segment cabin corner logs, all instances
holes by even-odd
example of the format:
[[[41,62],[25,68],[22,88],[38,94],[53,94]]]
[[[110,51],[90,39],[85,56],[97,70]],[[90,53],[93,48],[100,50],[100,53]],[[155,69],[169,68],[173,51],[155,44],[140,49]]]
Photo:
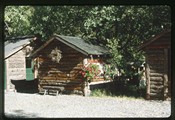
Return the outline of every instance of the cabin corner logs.
[[[140,48],[145,51],[146,65],[146,76],[147,84],[146,99],[154,99],[165,100],[171,98],[171,30],[167,30],[159,34],[144,44],[142,44],[144,45]]]
[[[153,50],[149,49],[151,50],[145,51],[147,52],[146,59],[146,66],[147,90],[147,99],[165,99],[169,97],[171,93],[170,92],[170,80],[168,80],[168,72],[171,72],[168,69],[168,63],[167,54],[168,50],[166,49],[156,49],[158,50],[152,49]]]

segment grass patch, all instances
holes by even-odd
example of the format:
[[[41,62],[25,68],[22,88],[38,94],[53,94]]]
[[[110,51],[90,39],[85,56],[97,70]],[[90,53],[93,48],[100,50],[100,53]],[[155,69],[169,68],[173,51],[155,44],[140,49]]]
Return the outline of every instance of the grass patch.
[[[91,96],[100,97],[109,97],[113,96],[112,93],[105,89],[96,89],[91,91]]]
[[[142,95],[141,97],[137,90],[137,87],[133,85],[121,86],[116,85],[114,86],[107,86],[103,88],[95,89],[91,91],[91,96],[98,97],[116,97],[130,99],[143,99]]]

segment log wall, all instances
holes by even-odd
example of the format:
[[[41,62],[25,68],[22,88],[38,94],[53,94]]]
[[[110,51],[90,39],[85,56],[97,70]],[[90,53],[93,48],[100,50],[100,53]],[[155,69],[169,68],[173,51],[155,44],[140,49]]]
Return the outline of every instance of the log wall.
[[[146,64],[147,62],[146,68],[147,86],[147,99],[165,99],[166,96],[167,98],[168,92],[168,61],[167,57],[168,57],[167,53],[167,49],[150,49],[146,51]]]
[[[39,90],[42,91],[42,86],[47,85],[56,85],[61,83],[62,85],[66,84],[66,85],[65,89],[70,90],[68,89],[75,90],[82,90],[82,85],[81,76],[79,73],[83,65],[83,58],[86,57],[82,54],[69,47],[62,43],[57,41],[54,41],[51,43],[43,49],[37,54],[39,54],[37,59],[38,65],[38,70],[39,86]],[[61,51],[61,56],[62,56],[59,62],[59,63],[52,61],[52,60],[49,56],[53,49],[57,48],[56,47]]]
[[[65,90],[78,90],[83,91],[84,83],[83,81],[82,83],[82,77],[80,73],[79,73],[82,69],[84,65],[83,61],[86,59],[88,63],[98,63],[102,64],[103,62],[104,61],[100,58],[91,59],[90,56],[86,56],[70,47],[56,40],[52,42],[43,49],[38,52],[37,55],[38,57],[35,59],[37,64],[35,64],[35,73],[38,73],[39,83],[39,91],[42,92],[43,90],[43,86],[54,85],[56,85],[61,84],[65,86]],[[61,54],[61,58],[59,62],[56,62],[52,60],[49,56],[50,54],[55,48],[59,49]],[[105,79],[102,77],[98,77],[92,81],[101,81]]]

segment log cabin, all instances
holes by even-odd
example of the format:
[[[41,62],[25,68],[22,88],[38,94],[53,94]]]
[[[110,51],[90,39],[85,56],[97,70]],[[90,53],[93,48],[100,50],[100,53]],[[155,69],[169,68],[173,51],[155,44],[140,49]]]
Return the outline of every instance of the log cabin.
[[[47,41],[32,53],[29,58],[34,62],[34,76],[38,78],[39,82],[38,87],[39,85],[39,93],[43,93],[46,87],[50,87],[51,88],[54,86],[64,86],[64,91],[79,91],[83,93],[81,94],[86,94],[83,92],[84,86],[84,82],[82,82],[82,77],[80,73],[83,67],[89,64],[94,64],[98,65],[101,72],[99,76],[94,79],[93,79],[92,83],[97,82],[101,82],[105,81],[103,74],[104,74],[103,65],[105,64],[105,60],[108,54],[108,52],[105,48],[98,45],[94,45],[78,37],[67,36],[59,35],[54,35],[51,39]]]
[[[160,33],[154,37],[142,44],[139,49],[145,51],[146,65],[146,79],[147,83],[146,98],[148,99],[152,99],[165,100],[171,98],[171,28]]]
[[[30,46],[30,42],[33,40],[34,36],[23,36],[19,37],[7,38],[7,40],[4,45],[5,49],[4,50],[4,89],[7,91],[16,91],[15,86],[16,85],[12,84],[12,80],[20,81],[24,80],[28,80],[29,81],[34,79],[33,77],[32,68],[27,67],[26,64],[26,57],[31,53],[32,49]]]

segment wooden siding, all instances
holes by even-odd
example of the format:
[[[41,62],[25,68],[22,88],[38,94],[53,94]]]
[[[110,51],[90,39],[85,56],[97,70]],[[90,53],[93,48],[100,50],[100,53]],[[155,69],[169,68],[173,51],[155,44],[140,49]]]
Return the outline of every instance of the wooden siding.
[[[142,48],[142,50],[154,48],[156,49],[159,48],[163,49],[166,48],[171,48],[171,30],[167,30],[159,34],[147,41],[139,47],[140,51]]]
[[[171,44],[171,38],[170,40],[171,36],[171,33],[169,32],[167,33],[161,37],[160,37],[158,41],[154,41],[149,47],[152,48],[170,48]]]
[[[36,59],[34,69],[35,67],[35,73],[39,74],[37,75],[39,80],[39,92],[43,92],[43,86],[54,86],[52,85],[64,86],[65,88],[65,90],[78,90],[83,92],[84,87],[84,83],[82,80],[82,76],[80,73],[84,65],[83,61],[86,59],[88,63],[97,63],[102,64],[104,63],[102,58],[99,57],[94,59],[79,52],[59,41],[55,40],[49,43],[49,44],[39,51],[37,52],[35,56],[37,56]],[[52,60],[49,56],[49,55],[55,48],[59,49],[60,52],[62,57],[61,58],[59,62],[56,62]],[[98,77],[91,82],[101,81],[104,81],[104,77],[102,76],[103,77]]]
[[[146,51],[147,55],[146,54],[146,59],[147,67],[146,65],[147,82],[147,99],[164,99],[168,97],[168,58],[167,49],[150,49]]]
[[[146,55],[146,70],[147,88],[147,99],[157,99],[166,100],[167,98],[171,98],[171,29],[164,31],[161,33],[152,38],[148,41],[141,45],[139,49],[141,50],[141,49],[145,51]]]
[[[40,65],[39,66],[38,72],[40,91],[42,91],[42,86],[47,85],[56,85],[60,83],[62,84],[66,84],[65,89],[68,90],[73,90],[77,89],[78,90],[82,90],[81,85],[82,87],[81,76],[79,73],[83,66],[83,58],[86,57],[82,54],[69,47],[62,43],[57,41],[54,41],[51,43],[43,49],[37,54],[39,54],[38,61]],[[57,46],[59,50],[60,49],[62,57],[59,62],[60,63],[54,62],[48,56],[51,52],[52,50],[56,48]]]
[[[15,89],[14,85],[11,83],[11,79],[15,80],[19,80],[26,79],[26,73],[25,58],[25,54],[22,50],[18,52],[4,61],[6,61],[6,72],[7,90],[14,89]]]

